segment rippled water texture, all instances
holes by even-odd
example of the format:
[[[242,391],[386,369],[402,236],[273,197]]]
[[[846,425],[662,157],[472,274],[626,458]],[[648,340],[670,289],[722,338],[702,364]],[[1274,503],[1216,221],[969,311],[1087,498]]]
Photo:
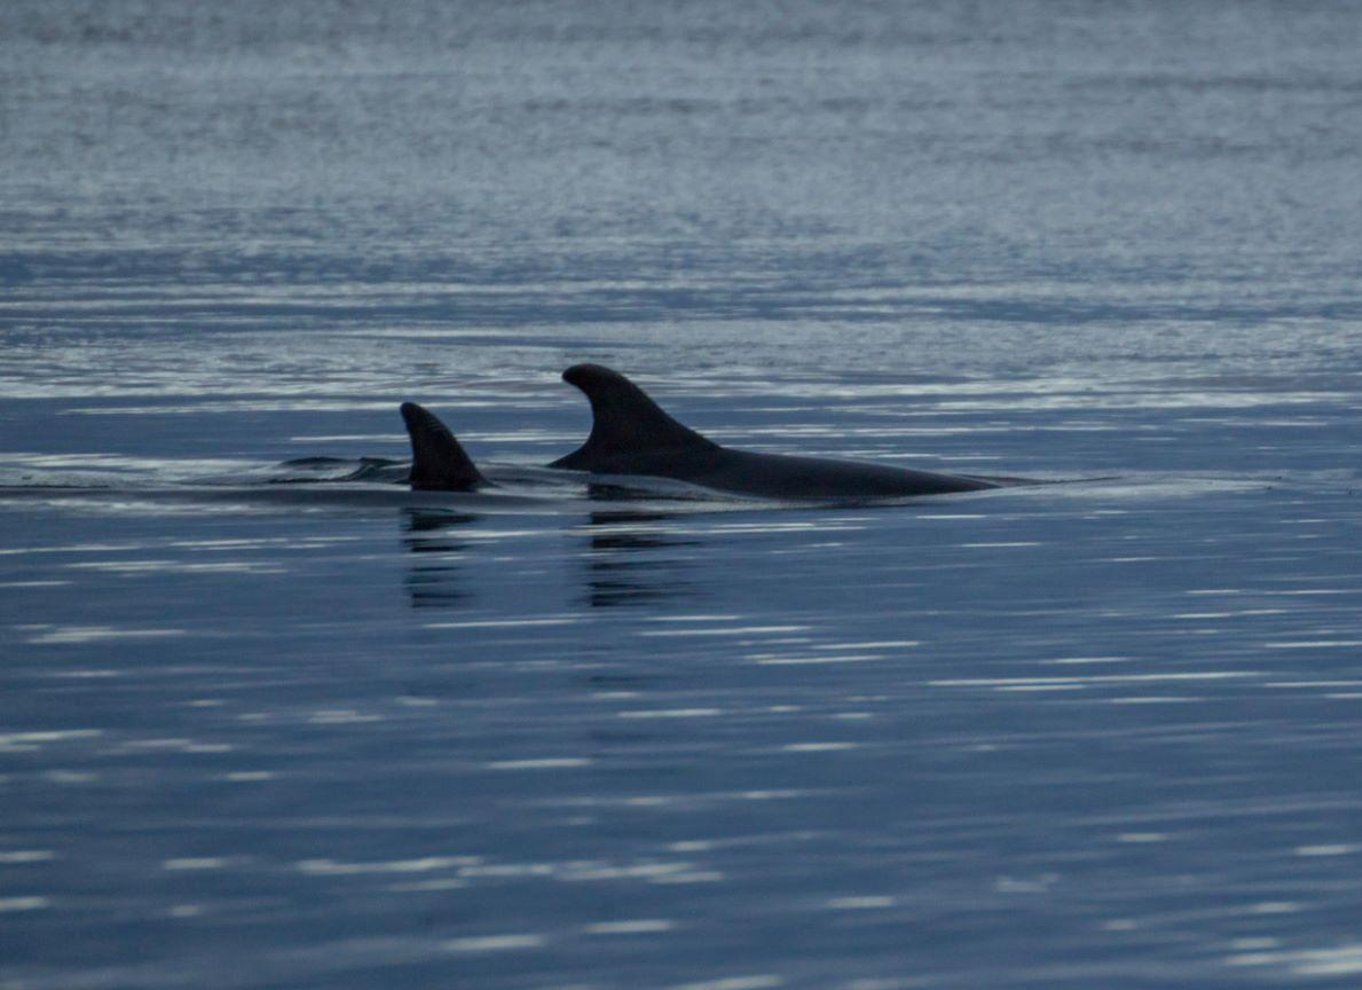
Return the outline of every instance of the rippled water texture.
[[[466,987],[494,990],[1354,987],[1362,977],[1362,532],[1360,524],[1362,5],[1279,2],[480,4],[8,0],[0,9],[0,976],[3,990]],[[1057,482],[888,505],[778,505],[658,489],[604,493],[542,467],[587,435],[589,409],[558,373],[587,359],[627,371],[683,422],[731,445]],[[501,488],[473,494],[414,493],[380,480],[325,481],[368,458],[406,456],[397,403],[410,398],[440,413]]]

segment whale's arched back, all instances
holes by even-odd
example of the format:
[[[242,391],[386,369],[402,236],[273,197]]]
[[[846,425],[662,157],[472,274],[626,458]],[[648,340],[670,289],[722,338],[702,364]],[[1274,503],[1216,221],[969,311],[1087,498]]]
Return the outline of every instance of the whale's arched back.
[[[941,474],[888,465],[784,454],[770,454],[724,448],[675,420],[622,374],[596,364],[577,364],[563,372],[564,380],[585,392],[593,411],[593,427],[585,445],[552,463],[550,467],[604,474],[666,477],[717,490],[782,499],[824,498],[863,499],[962,492],[997,487],[999,482],[989,479]]]

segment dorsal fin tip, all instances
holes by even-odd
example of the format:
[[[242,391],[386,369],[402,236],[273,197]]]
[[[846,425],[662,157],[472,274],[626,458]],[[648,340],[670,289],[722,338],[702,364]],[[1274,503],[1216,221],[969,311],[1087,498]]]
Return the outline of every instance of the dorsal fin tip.
[[[409,482],[413,490],[432,490],[465,491],[484,483],[485,479],[448,427],[433,413],[416,403],[408,401],[401,404],[400,411],[407,429],[412,449],[413,459]]]

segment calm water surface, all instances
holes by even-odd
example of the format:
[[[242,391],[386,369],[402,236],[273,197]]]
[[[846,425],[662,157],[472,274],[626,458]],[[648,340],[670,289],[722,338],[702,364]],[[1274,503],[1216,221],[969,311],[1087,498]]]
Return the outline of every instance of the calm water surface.
[[[1362,510],[1361,283],[1362,5],[1279,3],[715,4],[235,3],[12,1],[0,11],[0,988],[668,988],[672,990],[1355,986],[1362,977]],[[706,498],[602,497],[540,468],[586,436],[588,406],[557,374],[582,359],[626,370],[683,421],[728,444],[1063,482],[884,506],[796,506]],[[273,484],[295,457],[404,457],[399,401],[431,405],[505,487],[484,495],[411,495],[395,485]]]

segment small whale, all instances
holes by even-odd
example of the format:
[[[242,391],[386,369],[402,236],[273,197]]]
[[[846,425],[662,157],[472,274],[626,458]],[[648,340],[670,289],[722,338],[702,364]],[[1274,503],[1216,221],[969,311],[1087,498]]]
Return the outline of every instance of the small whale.
[[[1000,487],[1004,480],[933,473],[877,464],[825,458],[761,453],[725,448],[676,421],[624,375],[597,364],[577,364],[564,371],[562,378],[585,393],[592,407],[593,423],[589,438],[579,449],[551,463],[549,467],[602,474],[651,476],[674,479],[725,492],[779,499],[828,498],[853,499],[901,497],[973,491]]]
[[[414,402],[405,402],[399,407],[409,435],[413,456],[413,460],[408,479],[411,489],[417,491],[469,491],[488,484],[487,480],[477,468],[448,427],[435,415]]]

